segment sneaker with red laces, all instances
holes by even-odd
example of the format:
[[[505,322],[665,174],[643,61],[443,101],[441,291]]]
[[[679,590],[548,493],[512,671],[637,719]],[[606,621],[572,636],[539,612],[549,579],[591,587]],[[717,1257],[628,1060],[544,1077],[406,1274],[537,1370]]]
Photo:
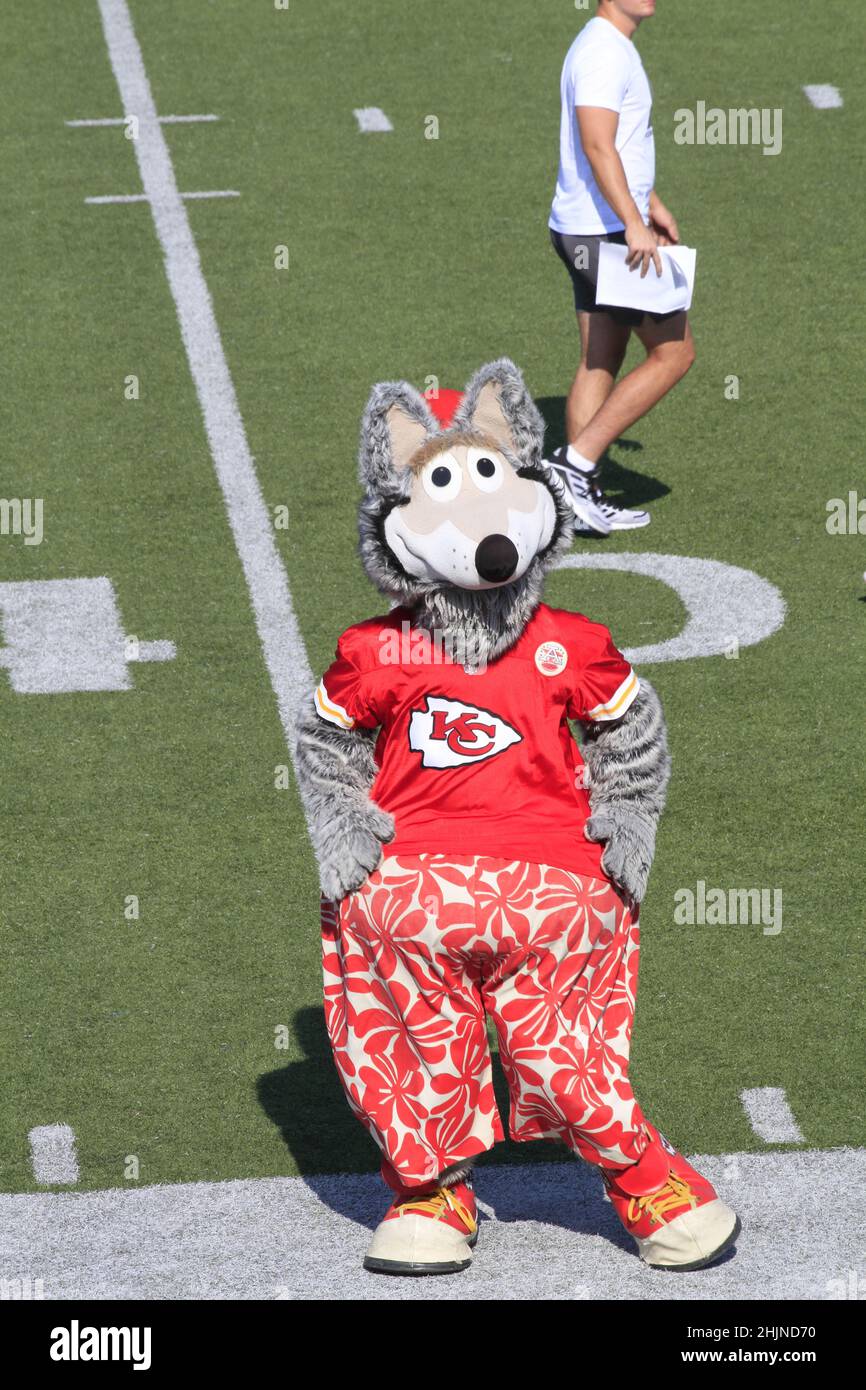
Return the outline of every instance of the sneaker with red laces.
[[[400,1275],[448,1274],[462,1271],[470,1265],[478,1232],[477,1209],[470,1181],[462,1181],[450,1186],[435,1185],[420,1192],[416,1189],[399,1193],[375,1232],[363,1264],[368,1271]]]
[[[625,1228],[637,1242],[640,1259],[653,1267],[686,1271],[702,1268],[719,1258],[736,1240],[742,1226],[735,1212],[720,1199],[709,1181],[700,1175],[652,1126],[647,1126],[651,1143],[637,1163],[624,1170],[602,1169],[603,1180],[612,1204]]]

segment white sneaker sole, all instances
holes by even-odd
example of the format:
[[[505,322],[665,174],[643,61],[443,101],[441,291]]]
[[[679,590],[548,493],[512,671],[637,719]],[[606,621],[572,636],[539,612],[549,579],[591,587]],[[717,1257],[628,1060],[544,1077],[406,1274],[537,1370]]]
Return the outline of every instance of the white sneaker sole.
[[[650,514],[645,514],[645,518],[640,520],[624,521],[615,521],[611,523],[611,532],[618,531],[623,531],[643,528],[650,524],[651,518]],[[597,534],[592,527],[583,525],[576,520],[575,527],[576,534]]]
[[[644,527],[650,524],[651,518],[650,514],[645,513],[642,518],[629,520],[615,520],[610,523],[612,531],[639,529]]]
[[[369,1272],[414,1276],[461,1272],[471,1264],[473,1248],[477,1240],[478,1230],[471,1236],[465,1236],[452,1227],[433,1218],[411,1213],[384,1221],[377,1228],[362,1265]]]
[[[687,1271],[699,1269],[718,1259],[735,1241],[741,1232],[741,1224],[735,1212],[720,1199],[716,1199],[702,1206],[684,1213],[648,1237],[636,1239],[641,1259],[651,1267]]]

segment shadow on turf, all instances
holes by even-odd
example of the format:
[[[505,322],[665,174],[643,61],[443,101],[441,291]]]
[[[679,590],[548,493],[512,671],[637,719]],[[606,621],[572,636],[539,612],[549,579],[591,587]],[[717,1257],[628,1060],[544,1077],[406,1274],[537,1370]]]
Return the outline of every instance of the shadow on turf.
[[[604,493],[613,500],[623,505],[642,506],[669,494],[670,488],[658,479],[631,469],[618,462],[608,450],[601,459]],[[565,398],[561,396],[537,398],[536,403],[545,421],[545,452],[547,456],[564,444]],[[611,450],[638,455],[644,447],[638,440],[620,438],[611,446]]]
[[[297,1012],[293,1025],[304,1058],[260,1076],[256,1085],[259,1104],[279,1132],[307,1186],[329,1209],[372,1231],[381,1219],[389,1199],[389,1191],[378,1176],[380,1152],[349,1108],[335,1069],[322,1008],[304,1008]],[[481,1202],[490,1202],[500,1223],[534,1221],[582,1234],[603,1236],[620,1248],[634,1254],[634,1247],[605,1198],[600,1177],[587,1165],[575,1159],[563,1144],[541,1141],[520,1144],[507,1140],[479,1158],[476,1165],[476,1189]],[[508,1183],[508,1169],[532,1164],[547,1165],[571,1160],[574,1168],[573,1200],[552,1202],[542,1180],[537,1190],[529,1183]],[[496,1102],[504,1121],[509,1112],[509,1092],[496,1052],[492,1053]]]

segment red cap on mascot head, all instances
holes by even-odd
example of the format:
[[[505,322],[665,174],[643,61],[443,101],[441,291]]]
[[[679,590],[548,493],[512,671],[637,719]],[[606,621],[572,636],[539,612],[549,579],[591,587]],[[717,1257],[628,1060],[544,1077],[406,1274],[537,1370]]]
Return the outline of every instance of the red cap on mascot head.
[[[451,389],[440,389],[437,396],[425,396],[428,405],[433,415],[445,429],[451,425],[455,413],[463,397],[463,392]]]

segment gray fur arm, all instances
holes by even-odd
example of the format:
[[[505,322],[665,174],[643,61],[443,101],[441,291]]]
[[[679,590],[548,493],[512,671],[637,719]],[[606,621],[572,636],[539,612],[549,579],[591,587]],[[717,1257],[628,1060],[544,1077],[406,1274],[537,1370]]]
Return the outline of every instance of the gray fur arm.
[[[326,897],[336,901],[358,888],[382,861],[382,844],[394,838],[394,820],[369,798],[375,774],[373,748],[375,736],[365,730],[341,730],[319,717],[312,696],[299,713],[296,729],[296,768],[320,875],[321,888]]]
[[[671,769],[665,722],[660,701],[653,687],[641,678],[639,693],[621,721],[587,726],[582,751],[588,769],[591,817],[586,826],[587,837],[606,844],[602,859],[604,870],[636,905],[644,896],[655,849],[656,828],[664,806]]]

